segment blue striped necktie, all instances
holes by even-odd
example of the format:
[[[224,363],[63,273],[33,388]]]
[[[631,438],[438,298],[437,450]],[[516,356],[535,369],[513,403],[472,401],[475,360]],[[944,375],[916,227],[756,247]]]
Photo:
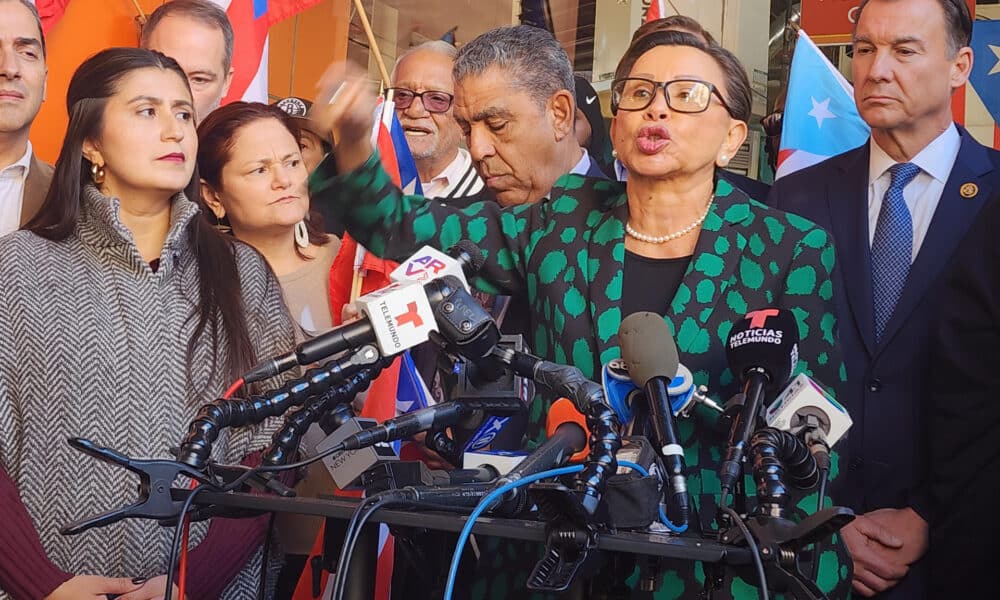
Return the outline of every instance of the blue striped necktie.
[[[903,190],[922,170],[912,163],[897,163],[890,168],[891,182],[884,195],[871,247],[873,294],[876,341],[880,340],[904,288],[911,264],[913,241],[912,217],[904,199]]]

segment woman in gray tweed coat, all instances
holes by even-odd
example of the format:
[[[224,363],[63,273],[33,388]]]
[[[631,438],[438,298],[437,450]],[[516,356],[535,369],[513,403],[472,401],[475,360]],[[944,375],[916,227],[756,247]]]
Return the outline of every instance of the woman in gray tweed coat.
[[[58,528],[82,517],[127,504],[135,493],[135,482],[124,471],[81,455],[66,444],[67,437],[82,436],[135,457],[169,457],[200,405],[215,398],[257,359],[289,350],[294,331],[275,278],[258,252],[218,233],[198,209],[197,145],[191,95],[184,73],[174,60],[144,49],[108,49],[87,60],[74,75],[67,94],[69,125],[49,193],[39,214],[22,230],[0,239],[0,511],[5,521],[0,540],[0,598],[103,599],[117,593],[124,600],[163,597],[170,530],[150,521],[130,520],[72,537],[60,536]],[[188,584],[188,598],[255,598],[256,571],[264,529],[259,520],[217,520],[193,529]],[[216,459],[238,463],[268,444],[266,427],[224,433],[215,444]]]

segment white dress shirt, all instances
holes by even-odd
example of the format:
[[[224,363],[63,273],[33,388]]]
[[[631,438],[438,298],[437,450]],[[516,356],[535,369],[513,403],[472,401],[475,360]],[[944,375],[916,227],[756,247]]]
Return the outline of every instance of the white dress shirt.
[[[912,218],[913,236],[911,263],[915,259],[924,240],[961,146],[961,139],[956,126],[952,124],[908,162],[920,167],[921,171],[904,189],[903,196]],[[897,163],[871,138],[870,144],[869,183],[868,189],[869,225],[869,243],[873,240],[883,198],[890,185],[891,177],[888,169]]]
[[[461,197],[473,195],[481,190],[484,184],[482,180],[474,170],[469,152],[463,148],[458,148],[458,153],[455,159],[440,173],[429,182],[421,182],[424,197],[430,198]]]
[[[13,232],[19,228],[22,209],[22,200],[25,180],[28,174],[32,155],[32,147],[29,140],[24,154],[18,161],[0,170],[0,236]]]

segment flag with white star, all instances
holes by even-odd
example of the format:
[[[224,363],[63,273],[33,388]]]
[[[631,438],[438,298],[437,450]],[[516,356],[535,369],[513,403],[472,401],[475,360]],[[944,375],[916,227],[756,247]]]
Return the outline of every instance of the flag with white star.
[[[972,39],[970,45],[973,49],[974,57],[973,67],[969,77],[969,83],[974,93],[972,103],[977,97],[993,122],[993,147],[1000,146],[1000,112],[1000,21],[995,20],[991,21],[979,20],[974,22]],[[990,141],[988,133],[979,139],[988,145]]]
[[[869,129],[857,111],[851,85],[818,48],[804,31],[800,30],[791,65],[786,102],[782,119],[782,134],[776,179],[862,145],[869,137]]]

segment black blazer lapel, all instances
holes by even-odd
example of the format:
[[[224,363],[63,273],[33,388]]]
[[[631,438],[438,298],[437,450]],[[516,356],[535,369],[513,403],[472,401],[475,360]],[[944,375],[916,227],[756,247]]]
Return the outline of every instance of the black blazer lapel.
[[[841,328],[852,326],[856,328],[870,356],[875,350],[874,318],[868,219],[868,173],[870,150],[868,143],[856,150],[843,156],[839,166],[840,176],[828,183],[826,199],[837,253],[836,269],[842,273],[843,293],[848,302],[853,323],[840,323]]]
[[[976,215],[991,193],[985,176],[994,169],[985,147],[979,144],[963,129],[959,128],[962,140],[959,152],[924,240],[908,275],[907,281],[893,314],[888,323],[880,347],[890,342],[894,334],[905,324],[908,317],[944,269],[955,249],[971,225]],[[960,192],[962,186],[969,183],[977,185],[978,193],[970,198],[963,197]]]

